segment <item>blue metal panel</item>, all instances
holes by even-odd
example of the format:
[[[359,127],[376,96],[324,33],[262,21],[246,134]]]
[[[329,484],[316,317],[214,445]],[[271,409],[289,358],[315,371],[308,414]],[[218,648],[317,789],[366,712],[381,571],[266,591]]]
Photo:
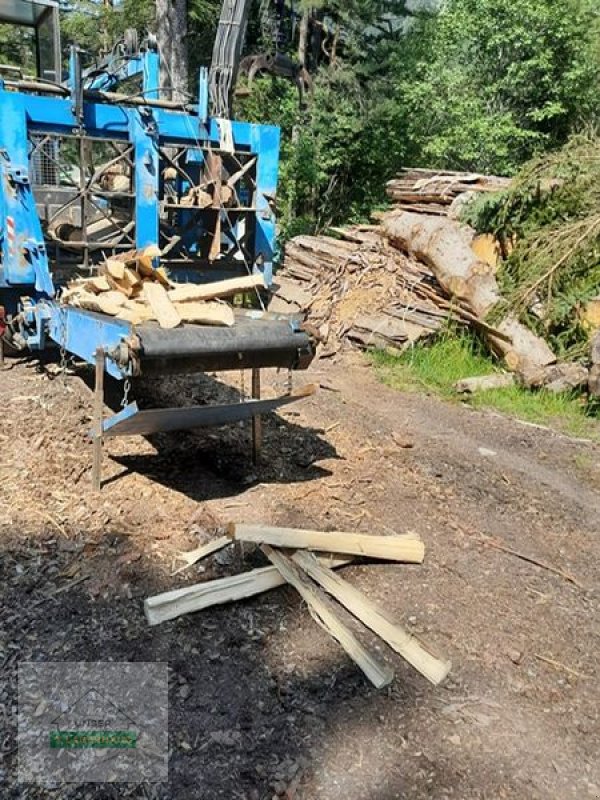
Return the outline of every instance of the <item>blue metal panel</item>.
[[[264,259],[264,273],[267,284],[271,284],[272,276],[272,264],[275,251],[276,235],[276,223],[274,211],[270,208],[269,199],[275,199],[278,177],[280,137],[280,129],[274,126],[252,125],[252,151],[258,154],[256,179],[257,191],[256,204],[257,210],[256,214],[257,220],[256,233],[255,256],[262,255]]]
[[[107,353],[113,348],[118,346],[123,340],[131,335],[132,327],[129,323],[107,316],[71,307],[50,303],[49,308],[49,335],[59,346],[81,358],[90,364],[95,364],[95,353],[98,348],[103,348]],[[120,369],[111,358],[106,358],[106,371],[115,378],[120,379],[127,375],[129,371]]]
[[[207,67],[201,67],[199,75],[198,100],[198,116],[200,125],[206,126],[208,119],[209,89],[208,81],[209,79],[209,73]]]
[[[37,291],[53,295],[54,289],[49,270],[44,239],[29,178],[27,123],[25,112],[25,96],[0,90],[0,153],[0,177],[2,189],[2,201],[0,227],[2,234],[2,256],[4,279],[8,284],[33,285]]]
[[[158,100],[160,96],[160,73],[159,56],[156,51],[148,50],[142,55],[143,63],[143,93],[146,98],[151,99]]]
[[[159,218],[158,199],[159,177],[158,140],[158,129],[153,114],[149,108],[141,108],[131,112],[130,117],[130,133],[135,149],[135,189],[136,193],[135,218],[136,244],[137,248],[143,248],[149,245],[158,244],[159,232]]]

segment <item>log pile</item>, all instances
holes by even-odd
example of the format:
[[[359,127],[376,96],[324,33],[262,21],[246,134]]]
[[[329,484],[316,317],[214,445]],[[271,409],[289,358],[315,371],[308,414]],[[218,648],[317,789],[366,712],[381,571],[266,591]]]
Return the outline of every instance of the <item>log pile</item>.
[[[327,532],[268,527],[260,525],[233,524],[228,527],[227,536],[219,538],[214,545],[206,545],[182,558],[189,564],[230,543],[258,545],[272,565],[229,577],[209,581],[147,598],[144,607],[149,624],[154,625],[218,604],[238,601],[289,583],[300,594],[314,620],[336,640],[378,689],[388,685],[393,678],[393,671],[361,641],[368,629],[436,686],[448,675],[450,663],[435,656],[419,641],[361,592],[334,571],[358,556],[407,563],[422,563],[424,556],[423,542],[415,534],[382,536],[344,532]]]
[[[399,209],[440,216],[452,215],[463,202],[478,193],[502,191],[510,186],[510,179],[502,177],[463,172],[441,171],[413,168],[405,168],[393,179],[386,184],[386,194]]]
[[[346,342],[362,348],[388,346],[401,350],[418,340],[437,331],[444,325],[450,314],[451,304],[428,266],[392,247],[376,226],[360,226],[347,229],[335,229],[336,238],[325,236],[297,236],[287,244],[284,265],[276,275],[274,296],[270,306],[271,310],[304,314],[308,324],[324,345],[322,355],[333,354]]]
[[[391,242],[429,265],[439,282],[448,293],[467,306],[477,318],[483,319],[501,299],[499,287],[492,268],[477,257],[472,248],[473,231],[453,220],[401,211],[387,214],[383,224],[385,233]],[[495,331],[488,331],[487,340],[491,349],[503,358],[508,369],[517,373],[525,384],[530,385],[544,383],[539,375],[556,362],[556,357],[545,341],[530,331],[513,314],[508,314],[498,324]]]
[[[222,301],[239,293],[254,291],[265,288],[263,276],[259,274],[224,280],[208,284],[179,284],[172,282],[162,267],[154,267],[154,260],[161,254],[157,247],[148,247],[143,250],[129,252],[107,259],[100,265],[98,276],[72,280],[59,298],[63,304],[102,313],[133,324],[155,321],[163,328],[174,328],[183,323],[223,326],[234,326],[233,308]]]

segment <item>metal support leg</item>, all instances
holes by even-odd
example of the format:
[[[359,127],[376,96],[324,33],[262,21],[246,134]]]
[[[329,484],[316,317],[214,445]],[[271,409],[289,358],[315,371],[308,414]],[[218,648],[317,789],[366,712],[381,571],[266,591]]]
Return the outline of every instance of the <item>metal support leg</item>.
[[[103,349],[97,348],[95,355],[95,382],[94,405],[94,425],[95,437],[93,443],[92,487],[94,491],[99,492],[101,488],[102,446],[102,430],[104,399],[104,380],[105,354]]]
[[[254,464],[257,464],[260,458],[262,443],[262,420],[260,416],[254,416],[252,419],[252,459]],[[261,395],[260,372],[259,368],[252,368],[252,373],[251,386],[253,399],[260,399]]]

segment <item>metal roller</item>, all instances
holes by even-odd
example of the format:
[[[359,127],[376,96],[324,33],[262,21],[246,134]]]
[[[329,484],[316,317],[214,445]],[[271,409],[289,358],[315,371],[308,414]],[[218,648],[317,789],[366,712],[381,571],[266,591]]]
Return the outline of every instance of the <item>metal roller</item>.
[[[170,330],[164,330],[154,323],[147,323],[136,327],[136,334],[139,344],[138,355],[141,374],[157,374],[273,367],[302,369],[309,364],[314,354],[314,346],[308,334],[292,326],[288,321],[273,319],[256,320],[243,316],[237,316],[235,325],[227,328],[196,325],[186,325]]]

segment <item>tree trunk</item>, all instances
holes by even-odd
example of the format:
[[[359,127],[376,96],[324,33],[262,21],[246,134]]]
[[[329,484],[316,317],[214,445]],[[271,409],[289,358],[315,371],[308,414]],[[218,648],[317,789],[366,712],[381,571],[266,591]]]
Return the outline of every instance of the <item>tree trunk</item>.
[[[305,9],[302,14],[299,30],[298,60],[302,66],[306,67],[307,50],[309,29],[310,11],[309,9]]]
[[[429,265],[443,289],[470,308],[477,317],[482,319],[501,298],[499,288],[491,267],[477,258],[471,247],[474,231],[448,218],[420,215],[408,212],[396,212],[386,216],[383,221],[384,231],[393,244],[410,253]],[[508,368],[517,373],[526,384],[537,383],[539,375],[547,366],[556,362],[556,358],[545,341],[534,334],[517,320],[513,315],[507,315],[496,328],[511,339],[507,342],[490,333],[486,334],[488,342],[493,350],[503,357]]]
[[[173,0],[173,22],[172,26],[173,38],[171,49],[171,71],[173,86],[173,101],[186,102],[188,98],[188,60],[187,37],[187,0]]]
[[[160,82],[161,96],[171,100],[170,95],[171,83],[169,74],[171,54],[171,45],[172,37],[171,33],[170,0],[156,0],[156,23],[157,37],[160,56]]]
[[[187,0],[156,0],[156,21],[158,41],[161,60],[160,77],[161,95],[168,99],[183,102],[187,99],[188,79],[187,28]]]

